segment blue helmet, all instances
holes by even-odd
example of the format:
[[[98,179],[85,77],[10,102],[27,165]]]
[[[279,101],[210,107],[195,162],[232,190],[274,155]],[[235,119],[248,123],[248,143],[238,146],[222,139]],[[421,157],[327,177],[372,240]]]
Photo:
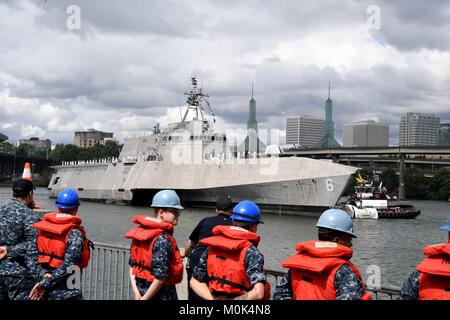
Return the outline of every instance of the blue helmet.
[[[328,209],[322,213],[316,225],[318,227],[325,228],[342,232],[352,236],[352,237],[356,238],[356,236],[353,232],[353,224],[352,220],[349,216],[344,210],[338,209]]]
[[[177,194],[174,190],[162,190],[155,194],[152,201],[151,207],[156,208],[174,208],[179,210],[183,210],[184,209],[180,204],[180,199]]]
[[[449,215],[447,225],[444,226],[439,229],[450,232],[450,217]]]
[[[78,195],[76,191],[72,189],[64,189],[63,191],[58,194],[56,201],[56,206],[60,209],[72,209],[77,208],[80,204],[79,196]]]
[[[259,207],[253,202],[248,200],[246,200],[238,203],[233,209],[233,213],[230,217],[232,220],[248,222],[255,223],[264,223],[262,220]]]

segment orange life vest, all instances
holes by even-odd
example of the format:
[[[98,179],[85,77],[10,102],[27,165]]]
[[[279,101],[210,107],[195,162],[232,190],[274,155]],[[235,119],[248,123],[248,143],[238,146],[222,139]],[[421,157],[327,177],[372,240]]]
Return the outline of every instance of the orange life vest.
[[[251,290],[252,286],[247,276],[244,261],[247,250],[252,246],[257,246],[261,238],[257,234],[236,226],[215,226],[212,231],[214,236],[200,240],[200,244],[208,246],[208,262],[207,260],[208,284],[209,288],[212,293],[218,295],[224,295],[232,297],[241,295]],[[270,298],[270,284],[266,281],[264,299]]]
[[[335,274],[340,267],[345,264],[349,266],[356,275],[363,288],[363,293],[362,300],[372,300],[371,296],[366,291],[358,269],[356,266],[349,261],[353,252],[351,248],[333,242],[321,241],[308,241],[297,244],[296,249],[298,253],[290,257],[283,262],[282,266],[291,270],[291,278],[294,300],[336,300],[336,291],[334,284]]]
[[[177,245],[176,241],[172,235],[173,233],[173,225],[163,221],[159,221],[152,217],[141,215],[134,217],[133,222],[140,225],[128,231],[124,236],[133,240],[130,248],[130,252],[133,263],[133,275],[139,278],[147,280],[151,282],[154,281],[154,276],[152,273],[152,254],[153,246],[158,237],[164,233],[168,238],[170,242],[172,250],[172,255],[169,267],[169,277],[165,280],[165,284],[172,285],[181,283],[183,276],[183,265],[180,252]]]
[[[426,257],[417,267],[417,270],[421,273],[419,279],[419,300],[450,300],[450,244],[439,244],[434,246],[424,247],[424,253]]]
[[[66,245],[67,239],[74,228],[79,229],[83,235],[84,241],[82,251],[79,259],[77,263],[78,267],[83,268],[87,267],[90,257],[90,251],[91,243],[87,238],[85,230],[81,225],[82,221],[80,217],[62,213],[55,212],[44,215],[43,220],[34,224],[33,227],[39,230],[37,241],[38,255],[38,263],[45,264],[53,268],[58,268],[63,263],[66,250]]]

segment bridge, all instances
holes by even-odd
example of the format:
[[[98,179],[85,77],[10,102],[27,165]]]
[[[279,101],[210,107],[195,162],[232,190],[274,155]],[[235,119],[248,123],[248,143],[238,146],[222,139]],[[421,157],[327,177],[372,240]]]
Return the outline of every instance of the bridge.
[[[8,140],[9,138],[5,135],[1,133],[0,134],[0,142],[3,142]]]
[[[281,156],[298,156],[309,157],[317,159],[328,159],[336,163],[338,163],[360,167],[388,167],[392,168],[398,172],[400,177],[399,195],[399,199],[405,199],[404,178],[404,171],[406,167],[417,167],[423,170],[426,176],[432,176],[435,171],[443,167],[450,167],[450,146],[423,146],[419,147],[405,146],[396,146],[394,147],[350,147],[323,149],[314,148],[300,149],[286,149]]]
[[[19,177],[22,173],[26,162],[30,163],[32,168],[32,172],[39,172],[45,168],[50,167],[50,160],[32,157],[21,156],[9,153],[4,153],[0,152],[0,181],[7,181]]]
[[[284,155],[291,156],[324,156],[331,157],[335,156],[364,155],[378,155],[382,156],[391,155],[389,156],[402,154],[407,155],[413,155],[425,157],[431,155],[446,155],[450,157],[450,146],[422,146],[418,147],[404,146],[395,146],[391,147],[353,147],[331,148],[325,148],[287,149],[285,150]]]

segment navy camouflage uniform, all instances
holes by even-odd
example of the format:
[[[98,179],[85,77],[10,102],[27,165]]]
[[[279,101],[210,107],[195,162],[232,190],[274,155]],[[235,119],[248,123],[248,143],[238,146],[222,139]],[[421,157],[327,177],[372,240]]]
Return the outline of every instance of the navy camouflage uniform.
[[[42,273],[37,262],[38,258],[37,243],[37,230],[33,228],[33,224],[40,221],[40,216],[17,199],[12,199],[11,201],[0,206],[0,246],[7,246],[7,255],[4,259],[0,260],[0,300],[27,300],[31,290],[39,277]]]
[[[173,252],[172,250],[170,241],[166,234],[161,234],[155,241],[152,250],[152,261],[151,263],[152,273],[156,279],[163,281],[169,277],[169,267]],[[175,285],[163,285],[153,298],[152,300],[178,300],[178,298]],[[136,277],[136,285],[142,297],[153,283],[144,279]],[[133,261],[130,256],[129,265],[133,267]]]
[[[247,251],[244,258],[244,265],[247,276],[250,283],[252,287],[259,282],[265,283],[267,281],[267,277],[263,270],[264,266],[264,256],[255,246],[251,246]],[[200,282],[204,283],[208,283],[207,263],[208,257],[208,249],[206,249],[201,256],[198,263],[195,267],[193,271],[193,277]]]
[[[409,277],[404,284],[400,292],[400,296],[399,300],[418,300],[419,298],[419,282],[420,272],[418,271],[414,271]]]
[[[84,237],[80,229],[74,228],[69,235],[66,242],[66,249],[63,263],[58,268],[54,269],[44,265],[43,267],[46,273],[51,273],[51,278],[44,277],[39,283],[40,286],[46,289],[45,299],[52,300],[82,300],[82,288],[76,286],[77,283],[81,285],[81,278],[77,280],[71,278],[71,276],[81,275],[81,269],[79,273],[68,273],[68,268],[77,264],[77,263],[80,258],[84,243]],[[68,286],[69,283],[70,289]]]
[[[356,275],[350,267],[344,264],[337,271],[335,275],[334,283],[334,287],[336,291],[336,300],[360,300],[363,295],[363,287],[361,283],[358,279]],[[280,281],[276,288],[273,296],[273,300],[293,300],[293,294],[291,278],[291,273],[289,270],[283,277]]]

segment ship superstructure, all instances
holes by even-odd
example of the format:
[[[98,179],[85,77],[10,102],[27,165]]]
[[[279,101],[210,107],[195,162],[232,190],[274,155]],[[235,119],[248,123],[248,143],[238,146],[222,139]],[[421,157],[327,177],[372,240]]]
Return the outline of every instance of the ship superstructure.
[[[230,194],[235,202],[246,199],[254,201],[266,211],[293,213],[299,211],[312,211],[334,206],[338,201],[357,168],[314,159],[298,157],[262,157],[255,152],[247,158],[240,154],[233,154],[232,148],[228,145],[226,135],[216,132],[204,115],[204,111],[210,108],[206,93],[197,86],[197,79],[191,78],[191,88],[187,92],[187,109],[180,122],[174,123],[163,129],[156,125],[152,135],[126,139],[119,158],[86,162],[66,162],[56,167],[48,188],[50,196],[55,197],[63,189],[68,187],[76,189],[82,199],[111,202],[140,203],[148,204],[155,193],[162,189],[173,189],[177,191],[185,205],[201,206],[214,204],[220,195]],[[189,120],[189,114],[193,114],[193,118]]]

